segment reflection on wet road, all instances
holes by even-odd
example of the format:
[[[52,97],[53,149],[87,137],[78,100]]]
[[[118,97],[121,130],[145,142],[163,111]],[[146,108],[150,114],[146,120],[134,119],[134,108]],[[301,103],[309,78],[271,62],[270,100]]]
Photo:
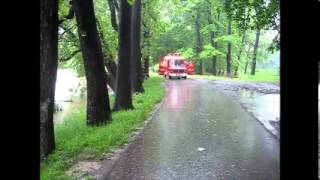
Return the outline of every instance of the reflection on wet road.
[[[122,155],[109,174],[108,179],[119,179],[123,180],[142,179],[163,179],[167,180],[174,179],[221,179],[268,180],[279,179],[279,141],[274,138],[259,122],[254,119],[237,103],[233,99],[222,94],[209,87],[207,83],[195,80],[166,80],[167,95],[161,107],[154,117],[144,130]]]

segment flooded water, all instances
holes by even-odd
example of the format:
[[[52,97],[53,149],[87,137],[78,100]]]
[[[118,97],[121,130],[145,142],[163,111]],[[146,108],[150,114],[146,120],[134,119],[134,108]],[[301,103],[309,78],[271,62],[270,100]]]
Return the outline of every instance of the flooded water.
[[[86,107],[86,81],[85,77],[78,77],[76,73],[73,70],[69,69],[58,69],[57,76],[55,94],[55,104],[54,123],[59,123],[63,122],[64,118],[74,110],[74,109]],[[108,91],[109,95],[114,95],[114,93],[110,87],[108,85]]]
[[[58,69],[57,76],[55,95],[55,106],[57,111],[54,114],[54,123],[61,123],[65,117],[65,116],[69,114],[73,109],[82,107],[86,105],[86,100],[85,83],[83,82],[83,78],[81,78],[77,77],[77,75],[73,70],[69,69]]]
[[[245,108],[265,126],[270,132],[278,137],[280,137],[280,126],[279,128],[280,120],[280,94],[264,94],[251,91],[245,89],[241,89],[237,91],[240,95],[240,101]]]
[[[82,108],[86,106],[86,95],[84,94],[80,96],[76,96],[72,97],[72,102],[67,102],[61,101],[56,102],[57,105],[62,108],[62,111],[58,111],[54,113],[54,122],[55,124],[59,124],[63,122],[64,118],[69,114],[75,109]]]
[[[280,137],[280,91],[279,86],[273,84],[267,83],[256,83],[244,82],[224,81],[202,81],[205,82],[209,82],[214,88],[227,95],[230,96],[240,103],[244,109],[248,112],[264,126],[268,131],[274,135],[279,139]]]

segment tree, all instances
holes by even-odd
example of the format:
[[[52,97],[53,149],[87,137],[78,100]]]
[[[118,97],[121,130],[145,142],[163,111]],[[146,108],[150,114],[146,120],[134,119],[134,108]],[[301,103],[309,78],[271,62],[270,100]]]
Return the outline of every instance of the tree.
[[[215,47],[213,48],[217,49],[217,44],[218,43],[214,42],[215,34],[215,32],[211,30],[209,33],[210,33],[210,40],[212,47]],[[216,69],[216,65],[217,57],[216,55],[212,57],[212,73],[213,75],[217,75]],[[213,25],[212,15],[211,12],[211,7],[208,11],[208,23],[209,25]]]
[[[87,81],[87,125],[98,125],[107,121],[111,119],[111,113],[110,109],[109,100],[106,77],[106,73],[104,67],[102,50],[98,33],[92,0],[73,0],[73,4],[77,22],[78,32],[83,59],[84,61],[85,73]]]
[[[117,0],[108,0],[108,3],[111,15],[110,18],[111,16],[111,23],[114,30],[118,32],[118,26],[116,16],[117,16],[116,13],[117,4]]]
[[[157,61],[161,55],[163,55],[158,48],[162,48],[162,46],[159,46],[158,42],[159,38],[165,30],[168,27],[164,21],[164,19],[160,17],[160,9],[162,9],[158,7],[166,6],[164,2],[161,0],[160,1],[156,0],[150,0],[146,1],[142,1],[142,13],[141,11],[142,17],[142,28],[141,26],[142,32],[142,37],[141,41],[142,43],[141,47],[143,70],[143,74],[144,78],[148,78],[149,76],[149,65],[154,63],[158,63],[158,61]],[[155,62],[151,62],[152,58]]]
[[[200,65],[199,74],[202,75],[203,73],[203,63],[201,58],[199,58],[199,54],[201,53],[203,44],[202,42],[202,38],[200,32],[201,25],[200,24],[200,11],[198,8],[197,10],[195,22],[196,36],[196,55],[199,60]]]
[[[228,42],[227,49],[226,63],[227,67],[226,66],[227,70],[227,76],[230,77],[231,75],[231,42]],[[228,35],[231,35],[231,18],[229,18],[228,23]]]
[[[115,90],[115,86],[116,76],[117,66],[113,59],[114,59],[109,48],[108,44],[105,39],[103,31],[100,23],[98,19],[97,21],[98,29],[99,30],[100,38],[102,41],[103,46],[104,44],[104,48],[102,48],[106,51],[103,53],[104,57],[104,64],[108,71],[107,70],[106,75],[107,83],[114,92]]]
[[[131,47],[130,39],[131,25],[131,7],[127,0],[120,0],[120,13],[119,36],[119,47],[118,56],[119,58],[118,63],[117,74],[116,85],[115,100],[114,109],[115,111],[125,109],[133,109],[131,93],[130,71],[131,67],[131,61],[130,57]]]
[[[141,62],[141,55],[140,38],[140,34],[141,14],[141,0],[135,0],[135,2],[133,6],[132,5],[131,28],[131,86],[132,92],[138,92],[140,93],[144,92],[143,86],[142,84],[143,80]]]
[[[255,0],[253,1],[253,5],[255,12],[254,21],[254,27],[256,30],[256,38],[254,48],[252,63],[251,68],[251,75],[255,75],[256,65],[256,61],[259,42],[260,33],[261,29],[262,29],[267,25],[268,21],[267,17],[266,16],[266,9],[264,5],[264,1],[262,0]]]
[[[117,53],[118,45],[117,41],[118,35],[118,29],[117,16],[118,4],[116,0],[108,0],[108,2],[104,0],[97,0],[94,5],[97,23],[100,37],[102,44],[102,50],[104,57],[104,64],[106,68],[107,78],[107,82],[110,88],[115,92],[116,80],[117,62],[116,64],[117,59],[115,54]],[[110,14],[106,10],[106,8],[109,4]]]
[[[53,118],[54,106],[54,101],[55,85],[57,73],[58,59],[58,0],[41,0],[40,3],[40,156],[45,157],[55,149],[54,132]]]
[[[227,15],[228,23],[228,29],[227,31],[229,36],[231,35],[232,31],[231,26],[232,22],[232,18],[233,14],[232,13],[233,9],[232,4],[232,0],[225,0],[225,10]],[[228,42],[227,49],[226,62],[227,76],[230,77],[231,75],[231,42]]]
[[[144,29],[143,33],[143,37],[142,48],[144,51],[143,55],[142,53],[143,65],[143,70],[144,78],[148,78],[149,76],[149,63],[150,59],[149,61],[150,53],[150,31],[146,25],[144,23],[143,25]]]
[[[256,38],[254,48],[252,63],[251,69],[251,73],[249,74],[254,75],[255,75],[256,65],[257,52],[259,44],[260,30],[261,29],[257,29],[256,34]]]

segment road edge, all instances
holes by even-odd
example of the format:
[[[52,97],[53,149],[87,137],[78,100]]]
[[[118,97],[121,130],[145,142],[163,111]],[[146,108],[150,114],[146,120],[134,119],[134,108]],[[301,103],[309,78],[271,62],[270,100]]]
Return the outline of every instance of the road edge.
[[[129,142],[110,152],[106,155],[106,159],[105,159],[100,162],[101,166],[101,167],[93,172],[92,171],[92,176],[97,180],[108,180],[108,177],[110,172],[116,164],[120,158],[123,153],[126,152],[129,147],[145,129],[146,127],[151,121],[154,117],[154,115],[158,112],[164,101],[165,97],[165,95],[160,102],[156,104],[152,111],[149,114],[148,118],[144,121],[144,125],[143,126],[136,129],[136,131],[133,131],[130,136]]]

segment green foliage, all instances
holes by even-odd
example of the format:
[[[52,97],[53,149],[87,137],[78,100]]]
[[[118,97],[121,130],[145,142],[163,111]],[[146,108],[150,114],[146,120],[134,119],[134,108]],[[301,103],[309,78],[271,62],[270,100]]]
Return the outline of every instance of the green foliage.
[[[63,19],[63,17],[64,17],[68,14],[70,7],[69,1],[64,0],[60,0],[58,1],[59,7],[59,12],[58,10],[59,19]]]
[[[65,62],[63,62],[59,63],[60,68],[73,69],[77,73],[78,77],[81,77],[85,75],[84,64],[83,66],[83,61],[81,53],[77,53],[79,54],[77,55],[73,58]]]
[[[200,54],[199,57],[202,59],[206,59],[214,57],[212,56],[225,55],[224,53],[223,53],[217,49],[216,49],[209,44],[208,44],[206,45],[205,45],[203,50]]]
[[[216,42],[229,43],[234,44],[238,44],[240,42],[240,38],[235,34],[231,34],[233,35],[223,35],[218,37],[214,39]]]
[[[58,125],[55,128],[56,144],[56,150],[49,156],[47,160],[41,162],[40,173],[41,180],[50,180],[58,178],[56,177],[67,178],[72,178],[64,176],[64,172],[79,160],[94,159],[96,160],[104,156],[105,153],[109,152],[111,148],[117,147],[127,142],[131,132],[141,126],[156,103],[159,103],[164,95],[164,88],[160,88],[163,79],[158,77],[152,77],[144,82],[145,93],[136,95],[133,96],[133,102],[135,109],[128,111],[121,111],[113,113],[112,118],[112,122],[106,125],[98,127],[87,127],[85,123],[85,108],[74,109],[72,113],[66,116],[63,123]]]
[[[184,58],[189,59],[191,60],[195,58],[196,56],[194,49],[190,48],[180,48],[182,49],[178,49],[177,52],[181,53],[181,54]]]
[[[160,57],[174,51],[180,51],[185,57],[194,61],[210,59],[215,55],[217,58],[217,67],[224,70],[225,63],[227,43],[231,43],[231,62],[233,66],[243,69],[246,62],[251,61],[256,28],[260,28],[264,29],[269,28],[279,31],[279,0],[272,0],[268,1],[258,0],[228,0],[224,1],[216,0],[195,0],[185,1],[173,0],[171,1],[159,0],[142,1],[141,49],[143,59],[147,56],[150,60],[150,67],[158,62]],[[115,60],[117,60],[118,34],[111,25],[111,20],[108,2],[104,0],[95,0],[94,5],[96,18],[100,25],[99,30],[103,35],[101,38],[102,49],[105,56],[109,55]],[[64,33],[59,39],[59,58],[64,59],[71,56],[75,51],[79,49],[79,43],[76,26],[75,19],[64,21],[62,25],[63,29],[70,29],[72,33]],[[263,63],[268,60],[269,52],[266,52],[267,48],[270,51],[279,49],[280,45],[279,35],[272,39],[261,38],[257,58],[257,63]],[[61,62],[58,66],[62,67],[75,69],[79,74],[84,75],[81,54],[80,52],[66,62]],[[202,52],[200,52],[199,57],[195,57],[194,49],[196,45],[195,20],[198,11],[200,18],[199,20],[203,42]],[[60,19],[68,14],[70,6],[68,1],[63,0],[59,0],[59,15]],[[227,35],[227,27],[230,17],[232,21],[232,31],[231,35]],[[217,43],[218,49],[212,48],[210,36],[213,31],[214,35],[213,41]],[[244,32],[246,32],[246,39],[244,43],[241,42]],[[211,64],[203,64],[207,66],[210,70]],[[208,24],[208,19],[211,19],[212,23]],[[241,50],[240,60],[237,58]]]

